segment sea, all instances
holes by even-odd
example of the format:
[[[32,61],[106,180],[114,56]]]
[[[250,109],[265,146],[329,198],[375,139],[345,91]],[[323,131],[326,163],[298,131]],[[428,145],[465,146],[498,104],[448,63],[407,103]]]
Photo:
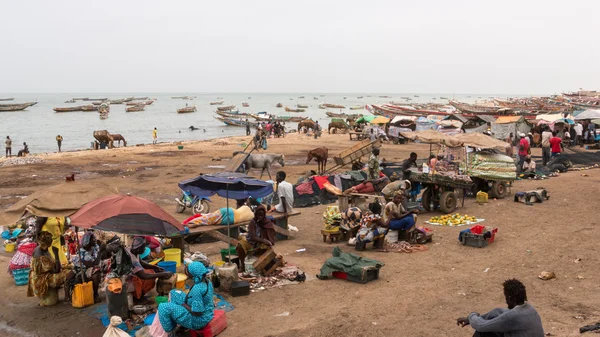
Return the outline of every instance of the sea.
[[[233,136],[245,135],[245,129],[241,127],[228,126],[214,118],[217,106],[209,104],[215,101],[224,100],[224,105],[235,105],[240,112],[252,113],[263,112],[280,116],[306,116],[325,124],[329,121],[325,111],[369,114],[366,110],[350,110],[349,107],[370,104],[383,104],[391,101],[404,102],[401,97],[411,97],[410,103],[449,103],[444,97],[465,102],[472,102],[495,98],[504,98],[508,95],[480,94],[457,94],[373,93],[369,94],[355,93],[350,94],[338,93],[333,94],[313,93],[214,93],[207,94],[183,93],[62,93],[58,94],[40,93],[21,94],[0,93],[0,98],[14,97],[15,100],[1,103],[19,103],[35,101],[39,103],[22,111],[8,112],[0,112],[0,137],[10,136],[13,141],[13,154],[22,148],[23,141],[28,144],[31,153],[57,152],[56,136],[60,134],[63,138],[62,151],[69,151],[89,149],[94,141],[93,132],[97,130],[107,130],[111,133],[120,134],[127,140],[128,146],[152,143],[152,129],[157,128],[159,142],[168,142],[192,140],[202,140]],[[100,119],[98,112],[78,112],[54,113],[53,108],[88,104],[89,102],[64,103],[72,98],[79,97],[120,99],[132,96],[139,97],[147,97],[157,100],[140,112],[126,112],[126,104],[112,104],[108,119]],[[318,105],[323,102],[344,105],[347,109],[319,109]],[[309,105],[306,111],[301,113],[285,112],[284,107],[295,108],[297,104]],[[176,109],[187,106],[197,106],[197,113],[178,114]],[[192,96],[192,100],[172,99],[177,96]],[[296,127],[296,123],[286,123],[287,128]],[[200,129],[195,131],[189,131],[190,125]],[[242,107],[242,102],[248,102],[250,107]],[[276,108],[277,103],[283,104],[284,108]]]

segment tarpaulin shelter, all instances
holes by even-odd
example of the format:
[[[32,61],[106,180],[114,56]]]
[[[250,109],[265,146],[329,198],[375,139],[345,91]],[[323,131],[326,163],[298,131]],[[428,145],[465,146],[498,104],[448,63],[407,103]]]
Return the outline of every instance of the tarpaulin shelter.
[[[585,120],[590,119],[588,120],[600,119],[600,110],[588,109],[574,117],[575,120]]]
[[[386,117],[382,116],[378,116],[370,121],[371,124],[386,124],[390,122],[390,119]]]
[[[465,133],[454,136],[454,138],[460,142],[463,146],[467,146],[475,148],[488,149],[493,149],[504,150],[511,145],[510,144],[487,135],[480,133]]]
[[[129,195],[110,195],[90,202],[86,204],[78,211],[70,217],[72,225],[81,228],[100,230],[114,232],[131,235],[161,235],[166,236],[177,235],[184,229],[183,225],[160,207],[151,201],[141,198]]]
[[[437,127],[435,122],[425,117],[420,117],[415,121],[416,127],[416,131],[421,131],[434,129]]]
[[[72,182],[65,182],[35,192],[11,206],[0,215],[0,225],[6,225],[13,224],[19,220],[24,214],[28,213],[32,215],[43,217],[61,217],[68,216],[74,213],[78,210],[85,204],[93,200],[109,195],[118,193],[117,189],[104,184],[81,181],[76,181]]]
[[[502,139],[506,139],[511,132],[515,136],[519,133],[523,133],[527,134],[531,130],[531,126],[527,122],[523,116],[500,116],[491,126],[491,130],[495,138]]]
[[[437,131],[433,130],[423,130],[425,131],[406,132],[402,132],[401,135],[405,138],[415,141],[419,141],[424,143],[431,144],[445,145],[451,147],[457,147],[462,145],[454,136],[446,135]]]
[[[366,116],[362,116],[356,120],[356,123],[370,123],[373,119],[377,118],[375,116],[371,115],[364,115]]]

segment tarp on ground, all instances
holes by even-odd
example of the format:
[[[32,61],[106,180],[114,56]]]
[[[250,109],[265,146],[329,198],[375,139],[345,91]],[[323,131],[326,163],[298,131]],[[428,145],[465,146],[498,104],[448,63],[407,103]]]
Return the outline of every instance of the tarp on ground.
[[[465,133],[454,136],[454,138],[460,141],[463,145],[475,148],[488,149],[493,149],[504,150],[511,145],[510,144],[481,133]]]
[[[348,253],[343,252],[339,247],[335,247],[332,252],[332,257],[326,260],[326,261],[321,268],[319,276],[321,278],[329,278],[333,272],[337,271],[344,272],[351,276],[363,279],[366,279],[366,273],[369,269],[382,267],[386,264],[382,262]]]
[[[390,119],[386,117],[382,116],[378,116],[370,121],[371,124],[386,124],[390,122]]]
[[[118,193],[118,189],[104,184],[81,181],[75,181],[73,182],[65,182],[35,192],[11,206],[0,215],[0,225],[7,225],[14,224],[27,212],[40,217],[59,217],[68,216],[79,210],[84,204],[102,197]]]
[[[590,119],[592,120],[596,119],[600,119],[600,110],[588,109],[574,117],[575,120],[583,120]]]

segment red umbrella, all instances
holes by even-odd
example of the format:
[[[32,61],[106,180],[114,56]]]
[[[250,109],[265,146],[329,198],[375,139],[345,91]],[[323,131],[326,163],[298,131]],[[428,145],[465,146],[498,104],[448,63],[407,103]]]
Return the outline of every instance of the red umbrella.
[[[110,231],[132,235],[175,235],[184,230],[184,226],[160,207],[151,201],[138,197],[127,195],[111,195],[93,201],[86,204],[78,211],[70,217],[72,225],[83,228]]]

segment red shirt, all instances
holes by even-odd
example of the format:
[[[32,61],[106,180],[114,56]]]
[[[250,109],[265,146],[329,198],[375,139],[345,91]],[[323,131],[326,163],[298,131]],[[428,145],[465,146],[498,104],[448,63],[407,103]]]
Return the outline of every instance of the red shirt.
[[[524,138],[522,138],[519,143],[519,150],[518,155],[523,156],[529,155],[528,154],[529,146],[529,142]]]
[[[559,153],[561,152],[561,148],[560,145],[562,141],[561,138],[557,137],[554,137],[549,140],[551,147],[551,152],[554,153]]]

